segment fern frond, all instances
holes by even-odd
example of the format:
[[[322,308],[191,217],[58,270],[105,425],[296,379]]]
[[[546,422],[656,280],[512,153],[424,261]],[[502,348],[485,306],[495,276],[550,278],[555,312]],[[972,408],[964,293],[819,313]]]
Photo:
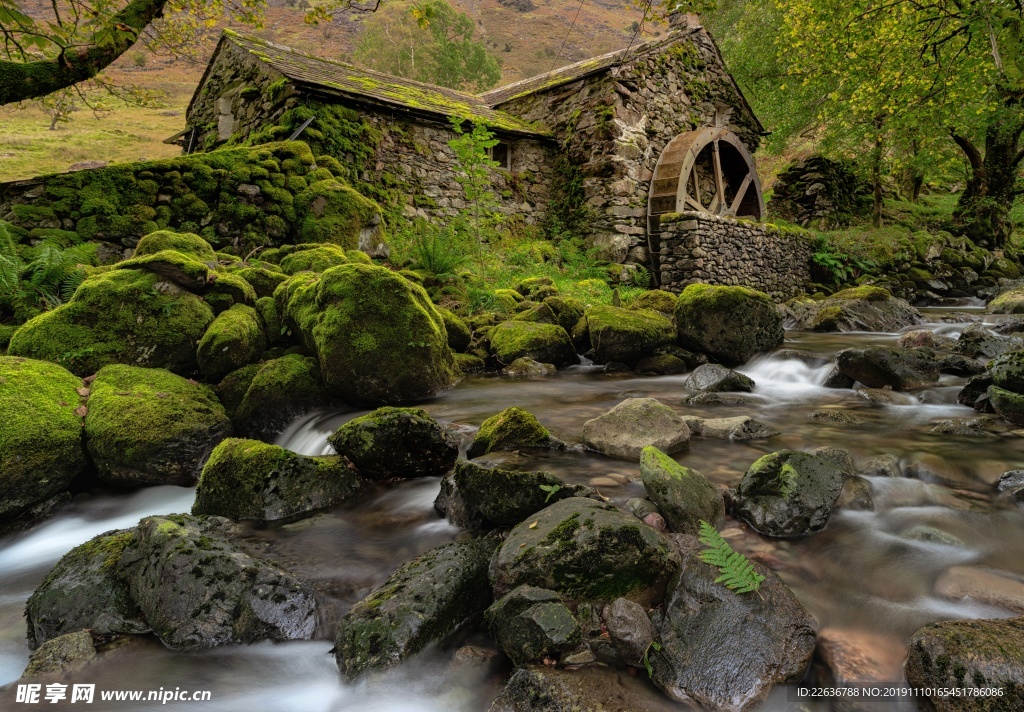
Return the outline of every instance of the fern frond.
[[[701,561],[717,567],[721,575],[714,581],[723,585],[738,594],[757,591],[765,578],[756,571],[750,561],[742,554],[733,550],[729,544],[711,524],[701,520],[698,538],[707,548],[700,552]]]

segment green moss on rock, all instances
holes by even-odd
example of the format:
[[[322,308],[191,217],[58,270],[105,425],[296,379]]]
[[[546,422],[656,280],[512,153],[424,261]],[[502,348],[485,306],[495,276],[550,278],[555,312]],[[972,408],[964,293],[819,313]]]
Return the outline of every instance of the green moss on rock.
[[[443,320],[447,337],[447,341],[451,349],[456,352],[463,352],[469,347],[472,340],[472,334],[468,326],[456,315],[448,309],[437,307],[437,311],[441,316]]]
[[[701,473],[681,465],[668,455],[654,447],[645,447],[640,455],[640,469],[642,481],[649,496],[658,506],[672,530],[677,533],[696,534],[699,530],[701,520],[718,527],[724,519],[725,509],[723,496]]]
[[[757,353],[772,350],[782,343],[784,335],[781,315],[769,296],[761,292],[743,287],[693,284],[686,287],[679,296],[675,313],[680,345],[684,348],[707,354],[729,366],[743,364]]]
[[[561,441],[555,440],[532,414],[522,408],[510,407],[484,421],[481,425],[466,455],[472,459],[493,451],[510,450],[521,448],[545,448],[562,445]]]
[[[297,418],[329,403],[315,358],[296,354],[288,354],[258,366],[232,416],[236,432],[247,437],[265,439],[276,436]]]
[[[106,365],[116,363],[160,367],[187,373],[196,367],[196,345],[213,319],[213,312],[201,299],[161,280],[157,274],[140,270],[115,270],[94,275],[86,279],[69,302],[34,318],[21,327],[12,338],[8,350],[9,354],[51,361],[63,365],[77,375],[90,375]]]
[[[621,362],[634,365],[642,358],[653,354],[656,348],[673,343],[676,337],[676,330],[670,319],[653,310],[637,310],[601,305],[587,309],[585,315],[591,345],[594,351],[595,363]]]
[[[66,490],[74,478],[86,465],[82,441],[82,420],[76,412],[80,399],[77,390],[82,387],[82,380],[56,364],[9,356],[0,356],[0,492],[0,528],[30,508]]]
[[[241,269],[236,273],[252,286],[258,299],[272,296],[276,287],[287,279],[287,275],[281,272],[271,270],[261,267],[250,266]]]
[[[489,333],[491,347],[495,355],[502,364],[509,364],[521,357],[528,357],[540,362],[563,366],[577,364],[579,360],[568,334],[561,326],[541,323],[518,321],[505,321],[494,327]]]
[[[348,263],[349,260],[344,250],[336,245],[324,244],[307,249],[298,250],[284,257],[280,263],[281,268],[286,274],[291,275],[301,271],[322,272],[332,267]]]
[[[358,249],[360,245],[360,233],[379,229],[381,217],[378,205],[339,180],[329,179],[315,182],[306,189],[295,196],[295,206],[298,219],[298,233],[302,242],[333,243],[345,249]]]
[[[241,304],[251,306],[255,304],[257,297],[254,289],[240,274],[223,271],[218,271],[210,274],[210,283],[204,296],[205,301],[211,306],[217,315],[237,304]]]
[[[217,257],[213,248],[206,240],[196,234],[163,230],[158,230],[142,237],[136,245],[134,257],[141,257],[156,254],[168,250],[177,252],[202,262],[215,262]]]
[[[240,304],[236,304],[216,317],[198,344],[197,355],[198,364],[203,376],[212,381],[218,381],[229,373],[257,360],[267,347],[267,340],[260,317],[253,308]]]
[[[122,485],[195,484],[203,461],[212,448],[231,433],[231,424],[222,406],[209,388],[161,369],[150,369],[121,365],[111,365],[100,370],[92,384],[85,424],[86,445],[102,481]]]
[[[448,432],[422,409],[410,408],[383,407],[343,424],[328,440],[337,453],[350,459],[362,474],[373,479],[386,479],[441,476],[452,467],[458,455],[458,443]]]

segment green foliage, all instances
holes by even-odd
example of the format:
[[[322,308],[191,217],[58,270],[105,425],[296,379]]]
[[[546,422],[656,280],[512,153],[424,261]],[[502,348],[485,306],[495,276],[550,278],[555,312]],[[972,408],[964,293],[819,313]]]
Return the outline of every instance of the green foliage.
[[[757,573],[750,561],[740,553],[735,551],[712,525],[702,520],[700,524],[699,539],[707,548],[700,552],[701,560],[718,568],[720,573],[715,583],[721,583],[738,594],[746,593],[758,590],[765,577]]]
[[[457,135],[447,143],[456,155],[459,169],[456,179],[462,187],[470,210],[459,214],[459,222],[465,221],[477,244],[478,258],[482,252],[482,245],[493,233],[496,226],[501,222],[502,216],[498,211],[499,202],[491,186],[491,171],[500,165],[490,158],[490,151],[499,141],[484,123],[474,121],[471,132],[464,131],[462,120],[453,116],[450,120],[452,131]]]
[[[0,309],[11,309],[17,318],[31,316],[34,311],[52,309],[68,301],[86,276],[85,266],[94,264],[96,245],[80,244],[75,234],[52,230],[35,246],[19,247],[5,223],[0,223]]]
[[[461,239],[451,224],[440,227],[423,220],[416,223],[413,229],[415,234],[413,240],[411,254],[414,266],[427,271],[436,279],[444,281],[455,277],[457,272],[467,262],[467,255]]]
[[[836,248],[828,238],[819,234],[814,239],[814,252],[811,257],[812,269],[812,276],[820,281],[842,284],[850,281],[874,269],[876,265],[873,261],[849,254]]]
[[[653,669],[650,660],[650,653],[653,649],[656,652],[660,651],[663,647],[656,641],[652,641],[644,653],[642,658],[642,662],[649,678],[653,678]]]
[[[484,42],[474,40],[474,22],[468,15],[455,9],[445,0],[430,0],[424,4],[387,3],[368,19],[353,56],[354,62],[379,71],[436,85],[480,92],[495,86],[501,78],[500,61],[486,49]]]
[[[549,502],[552,496],[553,496],[561,489],[561,485],[556,484],[546,485],[543,484],[539,485],[540,489],[547,493],[545,500],[545,504]]]

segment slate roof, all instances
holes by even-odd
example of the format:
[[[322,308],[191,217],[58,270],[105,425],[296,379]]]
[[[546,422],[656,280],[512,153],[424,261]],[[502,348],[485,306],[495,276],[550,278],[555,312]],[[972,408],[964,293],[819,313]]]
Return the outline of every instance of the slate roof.
[[[334,95],[434,117],[458,116],[467,120],[481,120],[494,130],[530,136],[551,137],[547,130],[489,106],[479,97],[469,93],[419,82],[353,66],[344,62],[314,56],[293,49],[229,30],[225,30],[215,55],[225,42],[229,42],[293,81],[299,88],[316,93]]]

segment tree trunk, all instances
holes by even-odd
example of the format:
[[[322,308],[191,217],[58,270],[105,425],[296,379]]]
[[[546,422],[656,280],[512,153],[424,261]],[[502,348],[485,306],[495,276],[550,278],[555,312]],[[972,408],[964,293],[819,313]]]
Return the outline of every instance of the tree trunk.
[[[953,213],[954,220],[964,234],[977,244],[994,249],[1003,248],[1010,234],[1009,214],[1014,201],[1017,176],[1024,160],[1024,147],[1020,146],[1024,125],[1024,114],[1017,100],[1004,102],[1004,107],[990,118],[985,134],[984,154],[968,139],[954,133],[952,137],[964,153],[970,166],[970,175]]]
[[[154,20],[161,16],[166,0],[133,0],[125,8],[111,17],[108,26],[111,30],[113,39],[108,43],[101,45],[86,45],[69,48],[56,58],[32,62],[0,61],[0,105],[44,96],[93,77],[133,46],[141,32]]]
[[[872,164],[873,202],[872,222],[875,227],[880,227],[882,220],[883,199],[881,175],[881,168],[883,152],[882,131],[883,121],[877,117],[874,121],[876,132],[874,145],[871,158]]]

